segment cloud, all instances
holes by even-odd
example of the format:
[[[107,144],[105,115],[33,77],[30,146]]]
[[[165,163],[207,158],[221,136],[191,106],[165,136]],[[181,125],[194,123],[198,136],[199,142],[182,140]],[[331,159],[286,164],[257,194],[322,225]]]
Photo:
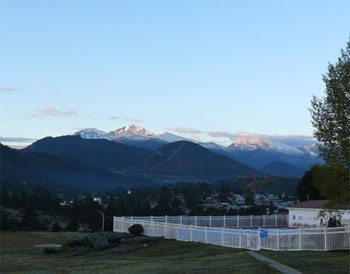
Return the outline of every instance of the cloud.
[[[8,92],[15,91],[15,89],[10,87],[2,86],[0,86],[0,92]]]
[[[111,117],[107,117],[107,119],[114,120],[118,120],[134,123],[143,123],[144,121],[144,120],[136,118],[125,117],[119,116],[109,116]]]
[[[44,108],[36,113],[32,114],[31,117],[50,116],[68,116],[75,115],[78,113],[73,109],[71,108],[64,110],[57,109],[57,108],[53,106],[49,106],[49,107]]]
[[[235,134],[223,131],[208,131],[206,132],[209,136],[217,138],[225,138],[234,139],[235,135]]]
[[[189,128],[183,127],[180,127],[173,129],[175,132],[185,134],[197,134],[204,133],[200,130]]]
[[[20,143],[25,142],[23,143],[29,142],[33,142],[37,140],[37,139],[22,137],[12,137],[0,136],[0,142],[11,142]]]
[[[208,131],[207,134],[212,137],[217,138],[227,138],[232,142],[238,144],[243,143],[254,144],[258,144],[263,143],[268,144],[273,142],[277,142],[285,144],[294,147],[302,146],[306,146],[312,144],[316,142],[312,136],[304,135],[270,135],[262,134],[251,132],[244,132],[244,131],[232,133],[221,131]]]

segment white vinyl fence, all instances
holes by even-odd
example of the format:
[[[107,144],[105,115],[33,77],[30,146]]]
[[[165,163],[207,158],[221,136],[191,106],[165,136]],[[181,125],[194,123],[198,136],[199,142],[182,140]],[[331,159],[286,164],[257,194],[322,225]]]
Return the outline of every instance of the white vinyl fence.
[[[143,217],[114,217],[114,226],[113,230],[116,232],[128,232],[128,228],[134,224],[141,224],[144,229],[144,235],[162,237],[184,241],[192,241],[237,248],[244,248],[254,250],[258,250],[262,249],[288,251],[289,250],[314,250],[318,251],[337,250],[346,250],[350,249],[350,227],[300,229],[288,229],[272,228],[270,227],[285,226],[288,218],[283,215],[274,215],[272,216],[212,216],[177,216]],[[260,227],[255,229],[263,220],[268,228]],[[247,223],[252,228],[230,228],[233,227],[246,227]],[[273,218],[278,219],[273,224],[272,220]]]

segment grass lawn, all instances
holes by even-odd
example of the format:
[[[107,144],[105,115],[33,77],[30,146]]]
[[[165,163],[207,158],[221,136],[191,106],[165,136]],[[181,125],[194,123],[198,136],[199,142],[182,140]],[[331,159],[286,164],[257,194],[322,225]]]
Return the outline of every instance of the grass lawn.
[[[270,258],[291,267],[304,273],[309,273],[330,274],[328,273],[337,274],[350,274],[350,251],[334,251],[330,252],[316,251],[300,251],[280,252],[263,250],[258,252],[260,254]]]
[[[73,256],[67,253],[53,254],[43,254],[41,250],[32,246],[36,244],[53,243],[63,243],[65,239],[73,235],[73,233],[31,232],[1,232],[1,265],[0,272],[3,273],[279,273],[266,264],[259,261],[253,258],[244,250],[235,249],[197,243],[179,242],[172,240],[166,241],[137,250],[118,254]]]

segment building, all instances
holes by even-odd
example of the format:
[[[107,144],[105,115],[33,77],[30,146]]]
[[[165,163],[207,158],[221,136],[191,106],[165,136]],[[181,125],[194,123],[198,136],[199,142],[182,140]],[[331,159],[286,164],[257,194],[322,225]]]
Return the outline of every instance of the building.
[[[287,208],[289,212],[289,227],[326,227],[328,223],[329,216],[321,217],[320,214],[321,210],[326,209],[325,204],[326,206],[327,200],[311,200],[303,202],[294,204],[288,207]],[[350,210],[348,209],[338,211],[342,214],[342,224],[348,224],[350,219]]]

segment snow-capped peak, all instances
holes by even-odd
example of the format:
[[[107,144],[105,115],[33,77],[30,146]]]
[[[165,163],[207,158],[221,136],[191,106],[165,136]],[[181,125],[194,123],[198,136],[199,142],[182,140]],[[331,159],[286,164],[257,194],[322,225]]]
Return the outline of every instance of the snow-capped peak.
[[[84,128],[74,133],[75,135],[79,135],[83,138],[88,139],[100,139],[105,133],[104,131],[96,129],[97,128]]]
[[[134,138],[139,139],[137,138],[143,139],[147,138],[146,139],[155,137],[155,134],[142,127],[138,127],[134,125],[129,125],[122,127],[110,132],[106,134],[105,133],[105,138],[113,140],[114,139]]]
[[[272,139],[267,136],[264,136],[256,134],[241,133],[228,148],[235,150],[253,150],[260,149],[276,151],[288,154],[299,154],[303,153],[303,152],[291,146],[282,143]]]

